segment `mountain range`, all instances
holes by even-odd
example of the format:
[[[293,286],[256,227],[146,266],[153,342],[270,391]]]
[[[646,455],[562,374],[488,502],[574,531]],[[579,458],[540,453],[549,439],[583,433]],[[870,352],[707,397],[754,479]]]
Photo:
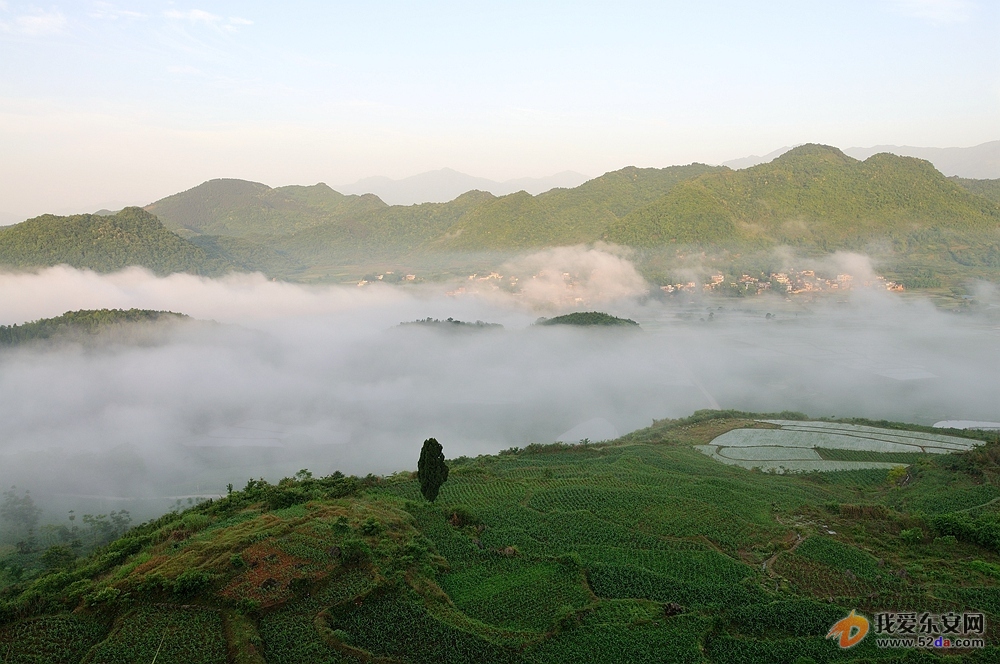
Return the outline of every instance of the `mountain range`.
[[[443,203],[454,199],[467,191],[476,190],[488,192],[496,196],[502,196],[521,191],[534,195],[540,194],[555,188],[570,188],[578,186],[587,181],[589,177],[573,171],[564,171],[548,177],[538,178],[519,178],[500,182],[484,178],[471,176],[446,167],[397,180],[382,176],[365,178],[353,183],[335,187],[343,194],[374,194],[390,205],[411,205],[429,202]]]
[[[738,170],[699,164],[658,169],[629,167],[602,175],[573,188],[556,188],[534,196],[524,191],[500,196],[474,189],[444,203],[390,205],[374,194],[343,194],[324,184],[272,188],[264,184],[232,179],[212,180],[146,206],[103,215],[43,216],[0,230],[0,263],[21,268],[62,263],[105,271],[141,264],[160,274],[178,270],[212,275],[228,269],[257,270],[279,277],[297,279],[307,271],[332,273],[340,268],[458,252],[516,252],[544,247],[607,241],[665,255],[687,246],[737,253],[790,245],[815,255],[841,249],[869,251],[874,247],[898,257],[981,270],[1000,269],[1000,181],[946,177],[928,161],[881,152],[860,161],[833,147],[807,143],[787,151],[769,162]]]
[[[936,148],[887,145],[847,148],[844,153],[857,159],[864,160],[876,154],[883,153],[920,158],[931,162],[935,168],[947,176],[975,179],[993,179],[1000,178],[1000,140],[969,147]],[[786,146],[762,156],[753,155],[724,162],[722,165],[735,169],[743,169],[772,161],[792,148]]]

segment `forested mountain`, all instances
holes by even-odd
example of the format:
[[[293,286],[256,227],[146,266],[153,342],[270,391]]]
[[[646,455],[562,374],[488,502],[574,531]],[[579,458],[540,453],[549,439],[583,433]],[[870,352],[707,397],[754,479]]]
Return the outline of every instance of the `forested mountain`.
[[[140,208],[129,207],[113,215],[86,214],[67,216],[43,215],[0,230],[0,266],[26,268],[64,264],[104,272],[114,271],[130,266],[143,266],[158,274],[177,272],[213,274],[226,268],[225,262],[167,229],[156,217]]]
[[[0,346],[13,346],[36,341],[58,338],[80,337],[86,335],[97,335],[115,328],[124,328],[136,325],[168,321],[173,322],[190,319],[185,315],[166,311],[134,309],[126,310],[117,309],[83,310],[68,312],[59,316],[15,325],[0,325]]]
[[[948,179],[971,192],[989,199],[1000,204],[1000,179],[987,179],[981,180],[953,177]]]
[[[325,185],[278,187],[238,180],[214,180],[153,203],[144,210],[130,207],[111,215],[42,216],[0,231],[0,264],[19,268],[63,263],[105,272],[139,264],[160,274],[182,271],[211,275],[238,268],[293,279],[346,273],[343,266],[364,266],[381,261],[404,261],[452,254],[502,254],[546,247],[606,241],[669,254],[684,245],[740,253],[790,244],[816,254],[843,249],[870,251],[877,246],[895,257],[956,270],[992,270],[1000,266],[1000,181],[946,178],[927,161],[879,153],[861,162],[832,147],[811,144],[796,147],[770,162],[738,171],[698,164],[657,169],[626,168],[610,172],[572,189],[557,189],[535,196],[522,192],[499,197],[483,191],[469,191],[449,202],[391,207],[372,194],[344,196]]]
[[[176,231],[186,230],[201,234],[236,236],[285,234],[326,223],[332,223],[344,218],[363,217],[374,211],[389,207],[374,195],[344,196],[322,183],[311,186],[289,186],[273,188],[263,184],[233,179],[214,179],[183,192],[167,197],[147,206],[146,210],[154,214],[169,228]]]
[[[902,237],[922,228],[959,234],[993,232],[1000,226],[1000,206],[946,179],[928,161],[879,153],[861,163],[833,147],[803,144],[771,162],[739,171],[721,171],[685,181],[651,204],[638,209],[611,225],[605,236],[609,241],[648,248],[671,243],[686,244],[718,243],[753,246],[782,244],[815,246],[826,249],[861,247],[875,239]]]
[[[608,173],[572,189],[557,189],[534,197],[522,192],[486,201],[466,214],[433,245],[441,248],[471,250],[505,250],[596,241],[610,225],[636,208],[656,199],[672,190],[678,183],[720,169],[700,164],[659,169],[630,167]]]
[[[481,191],[470,191],[446,203],[432,203],[410,206],[388,206],[373,195],[345,196],[320,183],[311,187],[284,187],[272,189],[262,184],[236,180],[212,180],[185,192],[158,201],[145,208],[160,217],[166,226],[179,232],[237,237],[257,242],[268,236],[267,245],[310,262],[323,259],[316,254],[364,251],[380,253],[420,249],[451,250],[518,249],[598,240],[610,223],[639,206],[657,199],[679,182],[718,169],[699,164],[658,169],[627,168],[605,174],[573,189],[557,189],[535,196],[520,192],[500,197]]]
[[[466,192],[473,190],[486,191],[498,196],[524,191],[536,195],[558,187],[567,188],[575,187],[586,181],[587,177],[572,171],[565,171],[548,177],[536,178],[527,177],[498,182],[486,178],[470,176],[448,168],[438,169],[398,180],[377,176],[362,179],[352,184],[337,186],[337,190],[347,194],[359,194],[372,193],[390,205],[411,205],[429,202],[447,202]]]

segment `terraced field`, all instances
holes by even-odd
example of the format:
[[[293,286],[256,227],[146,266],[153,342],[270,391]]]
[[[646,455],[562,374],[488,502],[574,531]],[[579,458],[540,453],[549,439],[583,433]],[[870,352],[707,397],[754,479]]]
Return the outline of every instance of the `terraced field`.
[[[996,662],[1000,607],[1000,489],[996,485],[1000,442],[931,432],[863,423],[810,422],[709,411],[685,420],[660,422],[613,442],[583,446],[552,445],[449,461],[451,473],[434,505],[424,501],[410,472],[383,478],[288,478],[275,485],[256,480],[225,498],[144,525],[92,556],[57,569],[42,569],[26,555],[1,561],[22,567],[21,580],[0,590],[0,663],[207,662],[255,664],[374,662],[386,663],[713,662]],[[878,611],[976,611],[986,614],[988,648],[939,655],[877,648],[871,638],[846,651],[824,638],[830,626],[853,610],[869,616]],[[713,460],[702,448],[742,451],[778,448],[775,435],[795,453],[814,452],[802,462],[832,461],[850,469],[822,473],[760,473]],[[905,475],[891,470],[900,465],[857,455],[907,455]]]
[[[710,444],[697,446],[698,450],[722,463],[780,473],[817,471],[824,472],[869,469],[885,469],[908,464],[900,455],[929,454],[945,454],[970,450],[979,443],[973,440],[946,435],[831,422],[806,422],[782,420],[759,420],[775,428],[733,429],[713,439]],[[844,458],[852,455],[822,454],[827,450],[842,450],[871,453],[862,458]]]

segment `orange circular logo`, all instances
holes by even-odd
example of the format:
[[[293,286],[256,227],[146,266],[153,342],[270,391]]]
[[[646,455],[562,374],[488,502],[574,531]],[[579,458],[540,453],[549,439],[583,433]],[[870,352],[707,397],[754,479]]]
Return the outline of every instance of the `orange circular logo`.
[[[842,648],[849,648],[860,642],[867,635],[869,628],[869,621],[863,616],[856,614],[856,610],[852,610],[848,616],[833,625],[825,638],[839,637],[839,646]]]

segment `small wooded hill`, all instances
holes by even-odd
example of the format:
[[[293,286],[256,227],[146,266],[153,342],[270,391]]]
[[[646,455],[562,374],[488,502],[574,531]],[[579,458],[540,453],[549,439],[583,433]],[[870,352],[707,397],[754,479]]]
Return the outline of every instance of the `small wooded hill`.
[[[141,266],[161,275],[177,272],[212,274],[222,271],[226,266],[225,262],[165,228],[155,216],[140,208],[130,207],[112,215],[85,214],[68,216],[43,215],[0,230],[0,266],[27,268],[50,266],[62,264],[104,272],[116,271],[129,266]]]
[[[922,229],[932,228],[960,235],[995,234],[1000,225],[1000,206],[944,177],[928,161],[879,153],[862,162],[852,158],[833,147],[811,144],[797,147],[769,163],[738,171],[721,171],[684,181],[653,203],[635,210],[610,226],[604,238],[620,244],[651,247],[672,243],[682,244],[773,245],[777,244],[810,245],[827,249],[863,246],[874,239],[908,236]]]
[[[873,635],[847,651],[824,638],[831,626],[854,609],[870,618],[874,612],[984,612],[987,647],[919,661],[995,663],[1000,657],[1000,512],[1000,445],[995,434],[948,432],[992,441],[963,455],[908,455],[906,472],[879,470],[773,475],[720,464],[693,448],[735,428],[766,428],[763,417],[804,418],[791,412],[770,416],[705,410],[685,420],[666,420],[607,444],[534,445],[489,456],[454,459],[436,504],[426,503],[411,472],[361,479],[336,473],[317,479],[303,471],[276,484],[254,479],[226,496],[140,526],[88,557],[75,559],[71,541],[42,552],[8,550],[0,565],[0,651],[8,662],[155,662],[163,664],[402,662],[509,663],[706,662],[733,664],[788,662],[900,662],[899,650],[877,648]],[[855,424],[923,429],[897,423],[848,421]]]
[[[557,326],[564,325],[589,327],[593,326],[604,327],[620,327],[639,328],[638,323],[631,319],[620,318],[603,312],[576,312],[550,318],[539,319],[535,324],[545,326]]]
[[[135,309],[126,310],[116,309],[84,310],[68,312],[57,317],[39,320],[17,325],[0,325],[0,346],[13,346],[31,342],[59,338],[78,338],[82,335],[98,335],[111,329],[153,323],[189,320],[189,316],[172,312]]]

